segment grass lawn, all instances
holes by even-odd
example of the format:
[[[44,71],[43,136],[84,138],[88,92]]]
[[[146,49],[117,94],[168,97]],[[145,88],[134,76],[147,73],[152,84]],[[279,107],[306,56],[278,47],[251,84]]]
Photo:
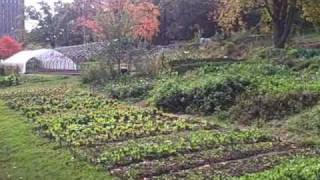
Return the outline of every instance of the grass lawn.
[[[35,180],[89,180],[112,179],[103,169],[99,169],[85,162],[73,159],[71,153],[64,149],[58,148],[56,144],[52,143],[47,140],[36,135],[33,131],[31,125],[27,122],[25,118],[18,113],[6,107],[4,103],[0,100],[0,180],[5,180],[9,179],[16,180],[20,179]]]

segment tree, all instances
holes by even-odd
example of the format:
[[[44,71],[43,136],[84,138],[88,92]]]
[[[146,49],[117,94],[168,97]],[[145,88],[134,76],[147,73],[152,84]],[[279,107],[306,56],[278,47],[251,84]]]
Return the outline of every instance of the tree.
[[[271,3],[266,0],[265,1],[265,9],[266,7],[268,13],[272,20],[273,39],[274,47],[277,48],[285,48],[286,43],[290,34],[292,31],[292,27],[294,20],[296,14],[298,10],[297,7],[297,0],[272,0],[272,2]]]
[[[57,46],[65,46],[81,44],[86,42],[90,42],[94,41],[94,34],[87,30],[84,34],[84,27],[80,21],[81,17],[92,17],[96,14],[95,11],[96,11],[94,7],[85,5],[85,1],[89,3],[89,0],[76,0],[71,3],[64,3],[60,1],[54,3],[54,7],[50,7],[46,2],[39,2],[40,10],[38,10],[32,6],[27,7],[26,12],[29,19],[37,21],[38,23],[37,27],[32,30],[29,34],[29,42],[33,42],[38,43],[45,46],[49,45],[53,48]]]
[[[217,21],[218,25],[226,32],[228,33],[234,31],[238,31],[244,23],[243,19],[243,15],[245,11],[245,9],[240,2],[241,1],[235,0],[220,0],[218,3],[218,8],[214,8],[209,14],[209,18],[213,18],[212,19]]]
[[[315,13],[320,11],[313,11],[306,10],[310,8],[314,8],[314,4],[319,7],[317,0],[252,0],[220,0],[220,4],[217,12],[215,12],[215,18],[218,22],[220,26],[224,27],[224,29],[229,30],[231,26],[236,24],[243,25],[243,15],[247,13],[249,9],[250,10],[255,9],[260,9],[262,14],[266,15],[271,21],[271,25],[273,36],[273,43],[275,48],[284,48],[292,30],[295,19],[297,16],[301,7],[306,17],[315,17]],[[314,18],[309,18],[309,20],[314,21]],[[309,16],[311,12],[312,16]]]
[[[160,13],[159,8],[150,1],[146,0],[140,0],[136,1],[132,0],[103,0],[95,2],[94,6],[99,7],[96,16],[93,18],[88,18],[82,17],[81,21],[81,25],[85,26],[97,35],[100,39],[105,41],[103,56],[107,63],[111,62],[118,65],[118,72],[121,73],[121,63],[124,62],[130,66],[130,60],[134,54],[137,54],[146,42],[151,42],[158,32],[160,24],[159,19]]]
[[[143,40],[150,41],[158,34],[159,28],[160,23],[158,19],[160,15],[160,12],[158,7],[149,1],[145,0],[136,1],[130,0],[104,0],[96,2],[95,6],[98,7],[98,12],[94,19],[88,18],[82,18],[83,25],[85,25],[100,36],[100,38],[108,40],[127,38],[138,39]]]
[[[13,38],[9,36],[5,36],[0,39],[0,59],[5,59],[22,50],[22,45]]]
[[[299,3],[300,7],[301,6],[303,13],[303,17],[308,21],[313,23],[317,25],[320,25],[320,4],[318,0],[300,0]]]
[[[159,34],[156,39],[156,43],[167,44],[171,41],[182,40],[188,40],[193,39],[196,33],[201,32],[201,35],[205,37],[209,37],[213,36],[216,32],[217,28],[217,23],[208,19],[208,15],[211,10],[215,9],[217,0],[161,0],[153,0],[154,3],[159,6],[161,14],[160,19],[161,24]]]
[[[92,41],[96,40],[96,36],[94,35],[98,32],[91,30],[98,29],[97,24],[94,19],[96,16],[100,7],[99,2],[98,0],[75,0],[71,5],[71,7],[69,11],[73,11],[75,16],[73,19],[74,23],[73,32],[77,34],[80,34],[83,40],[82,43],[92,42]]]
[[[35,7],[31,6],[26,9],[26,11],[30,19],[38,21],[38,26],[34,29],[32,30],[31,35],[34,41],[39,42],[48,42],[53,49],[56,45],[57,32],[57,28],[58,24],[54,21],[54,16],[52,12],[52,9],[47,2],[41,1],[40,3],[39,1],[40,8],[40,12],[37,11]]]

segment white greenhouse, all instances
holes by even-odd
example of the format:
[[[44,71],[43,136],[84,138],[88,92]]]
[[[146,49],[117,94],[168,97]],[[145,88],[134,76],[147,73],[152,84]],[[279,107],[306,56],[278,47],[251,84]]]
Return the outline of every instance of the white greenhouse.
[[[27,74],[25,73],[47,72],[64,72],[77,71],[78,67],[76,63],[71,59],[65,56],[59,52],[51,49],[39,49],[41,50],[26,51],[22,51],[14,55],[2,62],[4,66],[16,67],[19,69],[20,73]]]

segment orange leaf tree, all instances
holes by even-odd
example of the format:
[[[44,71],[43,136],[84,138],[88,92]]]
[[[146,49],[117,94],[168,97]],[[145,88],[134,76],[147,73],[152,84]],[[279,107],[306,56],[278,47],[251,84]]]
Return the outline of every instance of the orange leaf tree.
[[[5,36],[0,39],[0,59],[5,59],[22,50],[22,45],[13,38],[9,36]]]
[[[98,35],[102,39],[110,40],[114,39],[129,38],[150,41],[156,36],[159,31],[160,21],[159,22],[160,11],[158,6],[154,5],[151,1],[147,0],[141,0],[137,1],[129,0],[99,0],[94,3],[94,5],[97,9],[98,12],[93,19],[82,19],[82,24],[90,29]]]
[[[155,5],[149,0],[97,0],[93,6],[97,8],[97,12],[94,18],[86,18],[82,20],[82,25],[90,29],[102,40],[106,40],[104,51],[102,54],[104,60],[108,63],[117,64],[119,74],[121,71],[121,64],[124,63],[129,65],[128,69],[130,69],[132,63],[131,62],[132,57],[143,53],[144,49],[141,45],[146,45],[143,43],[152,41],[159,31],[160,22],[159,20],[160,12],[159,7]]]

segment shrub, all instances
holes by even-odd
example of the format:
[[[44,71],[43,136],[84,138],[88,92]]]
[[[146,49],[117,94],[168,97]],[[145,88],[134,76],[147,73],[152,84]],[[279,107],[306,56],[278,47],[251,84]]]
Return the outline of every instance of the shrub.
[[[5,59],[22,50],[22,45],[16,41],[16,40],[9,36],[5,36],[0,39],[0,59]]]
[[[107,92],[110,97],[123,100],[128,99],[142,99],[148,96],[149,91],[153,88],[153,81],[149,79],[136,78],[132,77],[125,77],[117,81],[109,83],[106,87]]]
[[[238,122],[245,124],[251,124],[255,120],[263,120],[267,121],[274,120],[279,120],[287,116],[299,113],[300,112],[309,107],[316,105],[320,98],[319,94],[306,92],[298,92],[294,93],[273,95],[261,95],[249,94],[245,95],[238,99],[237,104],[230,109],[232,119]]]
[[[227,78],[221,81],[209,81],[199,87],[195,87],[190,90],[185,91],[179,87],[178,82],[172,81],[165,82],[159,89],[153,91],[153,94],[157,93],[158,95],[153,100],[156,106],[166,111],[173,112],[193,113],[198,113],[211,114],[217,111],[226,109],[231,106],[238,95],[245,91],[250,84],[248,81],[238,76],[234,77]]]
[[[151,94],[151,101],[158,107],[171,112],[197,113],[199,112],[207,114],[222,110],[226,110],[235,103],[239,103],[238,108],[234,107],[234,111],[238,111],[235,116],[240,115],[237,120],[246,120],[250,121],[256,118],[269,119],[280,117],[281,119],[284,115],[291,114],[301,109],[298,108],[292,112],[290,108],[294,105],[289,104],[293,102],[299,106],[299,93],[297,97],[293,97],[295,93],[288,94],[288,92],[307,92],[315,97],[320,90],[320,85],[318,75],[319,70],[311,73],[310,71],[301,71],[297,72],[283,65],[275,65],[265,61],[246,61],[248,62],[206,66],[179,76],[172,76],[157,83]],[[280,115],[271,116],[273,112],[259,112],[257,116],[247,114],[252,111],[257,105],[262,103],[266,106],[270,105],[270,109],[277,106],[278,101],[283,106],[290,106],[282,112],[274,111]],[[244,92],[255,92],[243,98],[244,101],[233,102],[235,98]],[[308,104],[302,104],[305,107],[314,105],[314,101],[310,101],[306,98]],[[302,99],[309,96],[302,95]],[[290,111],[287,113],[284,111]]]
[[[318,49],[308,49],[304,48],[296,49],[295,48],[285,49],[265,48],[267,49],[263,49],[258,53],[258,57],[262,58],[263,59],[272,59],[278,61],[289,61],[293,59],[309,59],[317,57],[320,57],[320,50]]]
[[[17,76],[13,75],[9,75],[11,76],[0,76],[0,87],[5,87],[14,86],[19,84],[19,80]]]
[[[320,106],[316,106],[310,111],[305,112],[298,115],[289,119],[289,126],[291,130],[306,131],[310,134],[310,133],[314,133],[318,135],[320,135]]]
[[[83,71],[81,72],[82,82],[86,84],[104,84],[108,81],[114,79],[116,74],[117,74],[114,69],[114,68],[107,65],[103,63],[98,63],[92,62],[94,63],[89,63]]]
[[[284,60],[285,61],[275,62],[278,64],[283,64],[285,65],[294,71],[312,71],[319,70],[320,68],[320,56],[315,56],[317,57],[314,57],[306,59],[298,59],[292,58]]]
[[[2,76],[7,75],[18,74],[20,71],[19,67],[15,66],[7,66],[7,65],[5,66],[0,64],[0,75],[4,75]]]
[[[311,59],[309,58],[319,57],[320,55],[320,50],[318,49],[309,49],[301,48],[299,49],[288,49],[287,51],[287,55],[292,58]]]
[[[222,58],[209,58],[207,59],[189,59],[179,60],[175,60],[168,62],[168,67],[169,67],[171,71],[177,72],[181,74],[185,73],[189,71],[194,70],[201,67],[219,65],[224,64],[228,64],[241,62],[241,60],[228,59]]]

